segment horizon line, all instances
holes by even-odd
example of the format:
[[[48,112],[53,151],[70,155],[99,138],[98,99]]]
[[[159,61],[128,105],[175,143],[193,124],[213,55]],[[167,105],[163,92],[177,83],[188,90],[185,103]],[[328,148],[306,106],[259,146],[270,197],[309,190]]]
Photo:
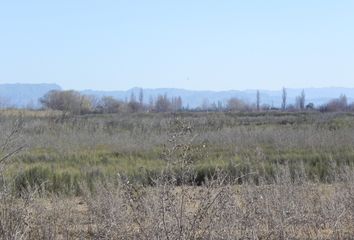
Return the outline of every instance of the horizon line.
[[[156,88],[148,87],[142,87],[134,86],[130,88],[126,89],[106,89],[84,88],[80,88],[82,89],[74,88],[66,88],[61,85],[57,83],[44,82],[40,83],[27,83],[17,82],[15,83],[0,83],[0,85],[56,85],[62,89],[63,90],[72,90],[81,92],[88,91],[112,92],[119,91],[130,91],[134,89],[153,90],[165,89],[174,90],[190,91],[199,92],[217,92],[240,91],[280,91],[284,88],[290,90],[313,89],[354,89],[354,87],[336,86],[331,86],[313,87],[315,86],[307,87],[289,87],[283,86],[277,89],[250,88],[240,89],[231,88],[229,89],[220,89],[216,90],[208,89],[190,89],[182,87],[154,87]]]

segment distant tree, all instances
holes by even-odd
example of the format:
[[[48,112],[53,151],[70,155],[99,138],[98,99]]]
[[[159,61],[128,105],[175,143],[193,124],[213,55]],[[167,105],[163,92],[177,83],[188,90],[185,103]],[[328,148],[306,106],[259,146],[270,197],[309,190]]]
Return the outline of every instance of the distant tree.
[[[354,102],[352,103],[347,105],[349,106],[347,107],[348,111],[349,111],[353,112],[354,110]]]
[[[202,102],[201,109],[204,111],[206,111],[210,109],[210,105],[209,100],[208,98],[204,98]]]
[[[286,88],[283,87],[282,92],[282,101],[281,108],[284,112],[286,110],[287,100],[287,93]]]
[[[177,105],[177,110],[182,110],[183,106],[183,101],[181,96],[178,96],[177,98],[176,107]]]
[[[305,93],[303,89],[300,95],[296,97],[296,100],[295,105],[297,109],[304,110],[305,108]]]
[[[159,95],[155,103],[155,110],[158,112],[166,112],[171,110],[171,103],[167,96],[167,94],[163,95]]]
[[[92,107],[90,99],[86,96],[72,90],[65,91],[53,90],[44,95],[40,100],[40,103],[46,108],[63,111],[65,113],[80,114],[87,113],[92,111]]]
[[[142,110],[144,107],[144,95],[143,90],[141,87],[139,94],[139,101],[140,109]]]
[[[210,110],[213,111],[218,111],[218,108],[216,103],[214,102],[210,104]]]
[[[257,90],[256,97],[256,107],[257,111],[260,111],[260,92],[261,91]]]
[[[218,101],[217,104],[217,109],[218,111],[222,111],[223,109],[223,103],[220,101]]]
[[[339,98],[330,100],[330,101],[319,109],[322,111],[334,112],[337,111],[345,111],[349,108],[346,95],[341,95]]]
[[[79,114],[80,113],[81,114],[86,114],[92,112],[93,108],[92,110],[92,105],[90,97],[89,97],[85,95],[81,95],[80,108]]]
[[[132,91],[130,97],[129,102],[137,102],[134,91]]]
[[[314,103],[310,102],[312,103],[308,103],[306,106],[306,109],[309,110],[314,110],[315,108],[315,107]]]
[[[138,101],[136,99],[134,92],[132,92],[130,98],[129,102],[128,103],[128,107],[130,112],[136,112],[140,109],[140,105]]]
[[[287,105],[287,106],[286,110],[290,112],[296,112],[297,111],[297,107],[295,105],[291,104]]]
[[[348,101],[346,95],[342,94],[339,98],[338,100],[341,108],[341,110],[346,110],[348,106]]]
[[[303,89],[300,96],[300,101],[301,99],[300,103],[300,107],[302,110],[305,109],[305,92]]]
[[[171,101],[171,105],[172,111],[180,111],[182,108],[182,99],[179,95],[178,97],[172,97]]]
[[[150,96],[149,99],[149,103],[148,108],[150,111],[154,109],[154,100],[152,96]]]
[[[87,99],[89,100],[91,105],[92,111],[97,111],[98,106],[99,107],[101,99],[100,100],[97,96],[93,95],[86,95]]]
[[[235,98],[230,98],[227,102],[227,109],[231,111],[244,111],[248,108],[247,104],[243,101],[239,99],[234,97]]]
[[[110,96],[103,96],[101,100],[99,106],[99,107],[103,113],[116,113],[122,110],[124,103]]]
[[[301,102],[300,96],[297,96],[295,99],[295,107],[298,111],[299,110],[301,109],[300,105],[301,105],[300,101]]]
[[[271,105],[267,104],[263,104],[261,107],[261,108],[263,111],[267,111],[271,110],[272,106],[271,108]]]

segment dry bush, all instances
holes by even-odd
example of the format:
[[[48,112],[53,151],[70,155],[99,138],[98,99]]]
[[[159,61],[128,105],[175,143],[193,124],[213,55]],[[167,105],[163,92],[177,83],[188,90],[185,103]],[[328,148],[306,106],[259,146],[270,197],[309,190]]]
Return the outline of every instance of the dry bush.
[[[25,235],[29,230],[28,221],[30,221],[29,206],[32,198],[30,194],[27,194],[20,199],[16,198],[12,193],[7,184],[3,175],[5,169],[12,157],[24,148],[21,141],[21,134],[23,127],[23,123],[20,119],[13,122],[11,128],[5,128],[2,125],[0,140],[0,184],[0,235],[1,239],[25,239]]]
[[[71,197],[46,193],[37,194],[40,186],[22,192],[20,196],[12,194],[9,184],[2,184],[0,194],[0,239],[177,239],[185,240],[196,239],[350,239],[354,234],[353,220],[354,212],[354,172],[350,165],[338,168],[335,161],[329,161],[328,167],[336,171],[329,172],[331,184],[308,178],[307,170],[299,161],[295,170],[290,161],[285,160],[277,165],[271,181],[259,172],[267,166],[265,160],[270,154],[264,146],[265,143],[271,143],[276,154],[285,149],[289,150],[293,148],[322,150],[340,144],[347,146],[354,142],[352,135],[353,128],[325,129],[318,130],[312,126],[290,126],[276,127],[271,125],[261,128],[243,126],[223,127],[216,131],[208,129],[217,120],[204,118],[183,120],[174,117],[170,123],[165,119],[144,119],[145,123],[120,119],[111,122],[109,127],[107,121],[98,122],[88,119],[73,118],[57,125],[53,123],[49,132],[42,132],[34,137],[37,145],[58,143],[60,150],[76,151],[74,144],[95,146],[95,141],[103,144],[112,141],[118,149],[136,149],[164,144],[160,159],[166,166],[160,173],[149,177],[150,186],[135,182],[123,174],[117,176],[117,178],[95,183],[91,186],[81,183],[81,197]],[[242,184],[222,170],[216,170],[213,174],[196,183],[197,175],[194,166],[201,159],[207,158],[214,151],[210,147],[219,144],[233,146],[235,155],[243,155],[244,159],[251,158],[259,163],[260,169],[248,169],[253,173],[252,177],[241,176]],[[22,131],[11,134],[10,127],[2,124],[2,139],[10,139],[3,136],[14,136],[3,154],[14,152],[21,146]],[[36,135],[32,132],[41,129],[42,123],[35,120],[29,123],[36,127],[23,131],[29,136]],[[251,149],[253,155],[247,156],[243,148]],[[155,124],[152,131],[145,126]],[[131,130],[119,132],[122,128]],[[80,128],[80,133],[72,131]],[[43,135],[48,138],[40,140]],[[168,128],[168,135],[164,136]]]
[[[225,208],[232,191],[230,186],[225,184],[221,174],[215,179],[205,182],[203,186],[197,187],[188,185],[193,177],[192,163],[200,153],[199,149],[193,149],[192,144],[194,137],[191,125],[178,119],[174,119],[171,128],[169,139],[165,145],[162,157],[167,163],[166,169],[162,171],[161,175],[153,179],[154,187],[145,187],[130,183],[127,179],[119,178],[118,187],[99,186],[94,194],[86,194],[86,199],[92,212],[92,223],[96,228],[97,238],[112,239],[198,239],[207,236],[217,236],[227,234],[220,224],[221,213],[227,213]]]
[[[90,219],[93,227],[91,232],[95,239],[338,239],[349,238],[354,234],[354,229],[352,225],[354,213],[354,189],[352,180],[336,184],[328,185],[302,182],[297,184],[289,177],[288,170],[284,170],[284,174],[278,176],[279,182],[270,185],[261,183],[260,185],[246,184],[239,186],[226,184],[216,180],[206,181],[203,186],[190,186],[186,187],[169,185],[164,183],[151,187],[137,186],[123,180],[117,185],[98,185],[94,194],[86,191],[85,198],[88,204]],[[342,173],[344,177],[352,174]]]
[[[245,181],[243,185],[235,185],[221,170],[214,176],[202,182],[202,186],[194,186],[190,180],[194,175],[192,164],[196,157],[203,155],[203,150],[193,148],[192,142],[195,138],[192,126],[188,123],[177,120],[173,125],[162,156],[164,160],[168,162],[167,167],[159,176],[152,180],[155,185],[147,187],[130,182],[128,178],[118,177],[118,184],[97,185],[95,193],[84,189],[85,200],[88,204],[93,236],[98,239],[218,239],[340,239],[350,237],[354,232],[352,225],[354,210],[352,200],[354,196],[353,185],[353,172],[349,168],[337,174],[340,179],[340,183],[329,185],[311,182],[307,179],[303,168],[299,168],[296,174],[292,173],[289,165],[280,165],[272,184],[260,177],[257,184]]]
[[[90,239],[90,227],[91,227],[86,204],[82,202],[82,200],[78,198],[64,198],[52,195],[45,198],[37,198],[30,207],[32,216],[32,219],[30,229],[26,235],[26,239],[44,239],[48,240],[55,239]]]
[[[0,239],[17,240],[23,239],[27,239],[27,234],[30,230],[30,222],[32,219],[29,209],[30,203],[31,205],[32,198],[29,197],[20,199],[16,198],[10,193],[3,189],[1,189],[0,196]]]

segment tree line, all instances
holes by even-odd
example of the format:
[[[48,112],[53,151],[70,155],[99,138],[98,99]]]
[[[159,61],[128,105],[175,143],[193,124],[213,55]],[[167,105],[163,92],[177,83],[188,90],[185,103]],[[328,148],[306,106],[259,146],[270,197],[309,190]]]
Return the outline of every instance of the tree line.
[[[100,98],[93,96],[80,94],[79,92],[72,90],[53,90],[44,95],[39,101],[45,109],[49,109],[62,111],[65,113],[79,114],[96,113],[107,113],[130,112],[149,112],[153,111],[158,112],[166,112],[181,111],[183,105],[181,96],[168,98],[167,94],[162,95],[158,95],[156,99],[150,97],[149,103],[145,103],[143,90],[141,89],[138,96],[137,96],[132,92],[129,99],[123,101],[110,96],[104,96]]]
[[[255,103],[249,103],[237,97],[233,97],[224,102],[210,103],[208,99],[205,99],[200,106],[192,109],[183,105],[183,101],[180,96],[174,97],[168,97],[167,94],[159,95],[155,98],[150,96],[148,101],[145,101],[143,89],[140,90],[137,97],[133,91],[129,99],[121,100],[115,98],[111,96],[104,96],[100,98],[93,96],[85,95],[73,90],[53,90],[44,95],[39,101],[45,109],[50,109],[62,111],[66,113],[78,114],[97,113],[140,112],[166,112],[189,111],[231,111],[248,112],[273,111],[285,111],[289,112],[302,111],[318,111],[323,112],[346,111],[354,111],[354,103],[349,104],[346,96],[342,95],[337,98],[317,107],[311,102],[307,103],[305,91],[303,89],[296,98],[294,103],[288,103],[287,89],[283,87],[282,92],[280,108],[274,107],[268,104],[262,104],[261,94],[259,90],[256,91],[255,99]]]

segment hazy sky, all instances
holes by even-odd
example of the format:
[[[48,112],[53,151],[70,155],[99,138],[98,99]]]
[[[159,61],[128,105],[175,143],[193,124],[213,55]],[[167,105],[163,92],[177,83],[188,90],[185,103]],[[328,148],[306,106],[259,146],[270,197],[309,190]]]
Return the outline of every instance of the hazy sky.
[[[149,0],[110,0],[22,0],[0,1],[0,83],[39,83],[43,82],[56,83],[67,89],[98,89],[102,90],[127,89],[136,86],[147,88],[170,87],[217,90],[258,88],[263,89],[278,89],[282,87],[311,87],[334,86],[354,87],[354,0],[348,0],[163,0],[159,1]]]

